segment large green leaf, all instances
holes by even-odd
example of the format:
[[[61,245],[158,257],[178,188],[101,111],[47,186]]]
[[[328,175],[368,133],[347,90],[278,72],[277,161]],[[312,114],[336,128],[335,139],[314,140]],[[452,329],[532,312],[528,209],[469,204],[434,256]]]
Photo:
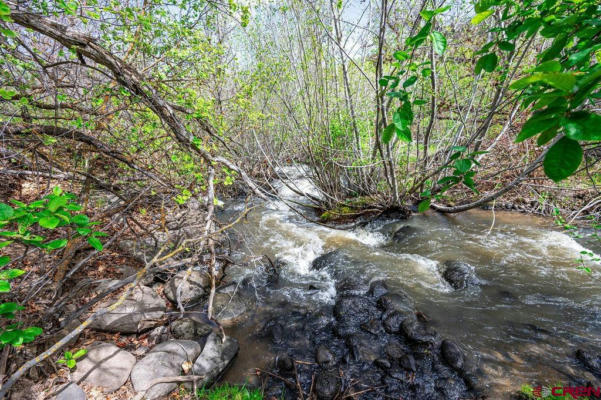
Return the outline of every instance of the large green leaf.
[[[95,249],[98,251],[102,251],[103,250],[103,246],[100,240],[94,237],[91,236],[87,238],[88,243]]]
[[[0,267],[2,267],[6,265],[10,262],[11,258],[9,256],[3,255],[5,256],[0,256]]]
[[[460,159],[455,161],[454,165],[455,169],[461,173],[463,173],[468,172],[472,165],[472,162],[468,159]]]
[[[9,270],[0,271],[0,280],[8,280],[16,278],[26,273],[24,272],[26,271],[19,269],[7,269]]]
[[[44,217],[39,220],[39,225],[44,228],[50,229],[54,229],[55,228],[59,225],[60,221],[60,219],[54,216],[47,216],[49,217]]]
[[[68,200],[67,198],[63,196],[58,196],[60,197],[54,197],[49,201],[47,206],[48,210],[52,212],[56,212],[59,208],[67,204]]]
[[[493,14],[494,10],[489,9],[481,12],[477,14],[472,18],[471,23],[474,25],[480,24],[482,22],[486,19]]]
[[[521,131],[517,137],[515,141],[517,143],[523,141],[540,133],[554,127],[558,127],[561,119],[557,116],[552,115],[545,119],[537,118],[534,116],[527,121],[523,126]]]
[[[67,242],[67,240],[65,239],[56,239],[44,245],[45,248],[50,250],[54,250],[66,246]]]
[[[417,79],[418,79],[417,76],[410,76],[403,84],[403,88],[406,88],[411,86],[416,83]]]
[[[569,73],[553,72],[538,72],[526,77],[525,77],[513,82],[510,86],[511,89],[518,90],[524,89],[534,83],[543,82],[552,86],[565,92],[571,92],[576,84],[576,79],[573,74]]]
[[[9,292],[11,287],[9,282],[5,280],[0,280],[0,293],[4,293]]]
[[[478,74],[483,70],[490,73],[496,68],[498,61],[498,56],[494,53],[488,53],[480,58],[477,62],[475,69],[475,73]]]
[[[563,121],[563,126],[565,130],[565,135],[574,140],[591,141],[601,141],[601,116],[597,114],[586,112],[588,111],[579,111],[573,113]]]
[[[574,173],[581,163],[583,156],[582,148],[578,142],[567,137],[563,137],[548,150],[543,163],[545,174],[551,179],[556,182],[563,180]]]
[[[411,134],[409,127],[405,127],[401,129],[400,130],[397,126],[396,133],[397,137],[401,140],[406,142],[410,142],[412,141]]]
[[[12,207],[4,203],[0,203],[0,221],[9,219],[14,215],[14,211]]]
[[[433,31],[431,34],[431,37],[434,51],[438,54],[441,55],[444,53],[447,47],[447,40],[445,36],[441,33],[437,31]]]
[[[384,130],[382,134],[382,140],[385,144],[389,143],[393,136],[396,128],[394,123],[390,123]]]
[[[418,206],[418,212],[421,213],[422,213],[429,209],[431,204],[431,200],[432,199],[428,198],[419,203]]]

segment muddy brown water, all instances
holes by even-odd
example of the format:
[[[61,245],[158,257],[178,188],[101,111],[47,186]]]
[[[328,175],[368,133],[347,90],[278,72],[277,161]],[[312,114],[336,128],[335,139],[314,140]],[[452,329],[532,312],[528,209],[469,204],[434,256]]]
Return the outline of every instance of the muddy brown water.
[[[440,334],[459,343],[485,379],[491,398],[504,398],[524,385],[566,383],[573,377],[597,381],[576,362],[573,355],[578,347],[601,352],[600,267],[599,263],[584,261],[593,271],[589,274],[576,268],[576,261],[586,249],[597,250],[598,243],[592,239],[577,240],[554,226],[553,220],[516,213],[475,210],[454,215],[446,215],[430,212],[399,221],[384,220],[350,231],[332,229],[307,222],[279,201],[261,205],[250,213],[245,222],[236,227],[236,260],[248,266],[232,272],[240,276],[249,276],[261,285],[258,273],[264,255],[285,262],[278,287],[261,295],[245,323],[228,331],[241,342],[241,351],[225,377],[226,382],[242,383],[254,368],[269,368],[272,361],[269,344],[254,335],[263,314],[315,308],[333,303],[336,295],[334,278],[324,271],[312,271],[311,262],[320,255],[341,248],[362,262],[348,265],[349,272],[366,280],[385,279],[391,288],[400,287],[413,297],[417,309],[425,313]],[[481,285],[456,292],[442,278],[441,264],[447,260],[460,260],[473,265]],[[404,224],[418,228],[418,233],[399,243],[391,242],[392,233]],[[285,187],[279,191],[293,197]],[[300,180],[299,187],[306,188],[308,184]],[[232,204],[233,212],[243,204]]]

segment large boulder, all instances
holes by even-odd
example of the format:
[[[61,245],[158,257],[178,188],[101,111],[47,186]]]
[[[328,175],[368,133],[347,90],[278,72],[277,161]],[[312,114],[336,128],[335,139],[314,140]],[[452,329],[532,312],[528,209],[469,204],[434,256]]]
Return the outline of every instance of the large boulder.
[[[321,270],[337,266],[342,263],[345,263],[348,259],[345,253],[340,250],[335,250],[324,254],[314,259],[312,263],[312,269],[317,270]]]
[[[181,300],[182,304],[192,303],[197,301],[207,294],[210,286],[210,278],[206,272],[195,269],[194,268],[184,283],[182,283],[187,273],[187,270],[180,271],[167,282],[164,289],[164,294],[172,303],[177,304],[177,290],[180,285],[182,285],[181,292]]]
[[[78,360],[76,368],[72,375],[73,380],[78,383],[84,382],[92,386],[98,386],[104,388],[105,392],[111,392],[120,388],[127,380],[136,361],[135,357],[131,354],[110,343],[95,342],[87,348],[87,353],[82,359]]]
[[[223,342],[222,338],[215,333],[211,333],[208,337],[202,352],[193,365],[193,374],[203,376],[201,380],[197,382],[197,387],[209,386],[221,375],[230,364],[240,348],[239,347],[237,340],[228,336]]]
[[[164,377],[178,376],[185,372],[184,367],[186,363],[191,367],[193,363],[201,351],[201,347],[199,343],[189,340],[173,340],[161,343],[153,348],[147,355],[136,363],[131,373],[131,381],[136,392],[145,392],[144,398],[151,400],[167,395],[177,388],[178,383],[174,382],[160,383],[151,386],[151,382],[156,379]]]
[[[154,327],[161,324],[165,315],[166,307],[165,303],[161,297],[151,288],[143,286],[138,286],[133,289],[120,306],[114,310],[102,315],[96,319],[90,324],[90,328],[108,332],[137,333]],[[99,308],[104,308],[110,306],[115,300],[110,300],[102,303]]]
[[[240,293],[236,291],[237,292],[221,292],[215,294],[213,302],[213,313],[214,317],[222,326],[227,327],[235,326],[243,320],[246,315],[247,305]]]
[[[459,261],[447,261],[444,263],[445,269],[443,273],[443,278],[456,290],[464,289],[470,286],[478,284],[478,280],[475,274],[475,268],[469,264]]]

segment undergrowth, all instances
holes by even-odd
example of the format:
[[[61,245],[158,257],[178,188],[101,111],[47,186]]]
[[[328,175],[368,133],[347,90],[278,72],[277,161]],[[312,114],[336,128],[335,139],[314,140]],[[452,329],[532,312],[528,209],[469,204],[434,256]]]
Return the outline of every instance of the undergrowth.
[[[198,389],[197,393],[200,400],[263,400],[263,395],[259,389],[249,389],[243,386],[232,386],[228,384],[209,389],[204,388]]]

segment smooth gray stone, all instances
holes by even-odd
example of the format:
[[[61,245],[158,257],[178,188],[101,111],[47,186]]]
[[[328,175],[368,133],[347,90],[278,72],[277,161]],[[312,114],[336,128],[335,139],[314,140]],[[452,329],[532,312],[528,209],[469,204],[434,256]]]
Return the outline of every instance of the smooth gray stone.
[[[78,383],[85,382],[93,386],[98,386],[104,388],[106,392],[111,392],[120,388],[127,380],[136,360],[133,355],[117,347],[116,345],[109,343],[96,342],[89,346],[87,354],[77,362],[76,368],[72,376],[74,381]]]

